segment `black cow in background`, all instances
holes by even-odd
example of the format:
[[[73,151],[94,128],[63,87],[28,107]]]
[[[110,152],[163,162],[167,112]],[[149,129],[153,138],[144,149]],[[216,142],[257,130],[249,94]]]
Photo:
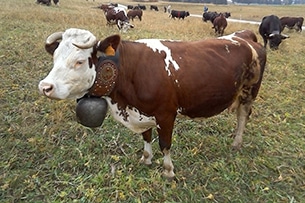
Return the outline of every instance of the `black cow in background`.
[[[142,10],[146,10],[146,6],[144,5],[142,5],[138,4],[138,8]]]
[[[155,5],[151,5],[150,7],[150,11],[151,10],[159,11],[158,7]]]
[[[272,15],[269,16],[266,16],[263,18],[261,23],[259,27],[259,32],[262,37],[264,41],[264,47],[266,48],[267,43],[269,40],[269,43],[270,49],[274,50],[278,49],[278,47],[284,38],[285,39],[289,37],[286,35],[281,34],[282,28],[281,22],[278,16]]]
[[[36,3],[39,4],[50,6],[51,4],[51,0],[37,0]],[[58,6],[59,0],[53,0],[53,2],[56,6],[57,4]]]
[[[174,19],[176,18],[181,19],[182,17],[183,21],[185,17],[190,16],[190,13],[187,11],[182,11],[172,10],[169,17],[170,17]]]
[[[213,24],[215,18],[219,16],[221,15],[219,14],[223,14],[225,18],[229,18],[231,15],[231,13],[230,12],[218,13],[214,11],[215,12],[210,12],[210,11],[208,12],[204,12],[203,15],[202,20],[205,22],[209,21]]]
[[[50,6],[51,4],[51,0],[37,0],[36,3],[39,4]]]

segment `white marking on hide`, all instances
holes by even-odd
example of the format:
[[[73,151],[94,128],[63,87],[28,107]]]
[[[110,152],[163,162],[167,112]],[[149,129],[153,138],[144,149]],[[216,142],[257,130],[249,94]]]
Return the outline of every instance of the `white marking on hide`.
[[[174,67],[175,70],[177,70],[180,68],[176,61],[172,58],[171,51],[168,47],[164,46],[164,44],[162,44],[161,40],[157,39],[141,39],[136,41],[136,42],[143,43],[145,44],[155,52],[158,51],[160,54],[162,50],[163,51],[164,51],[166,55],[166,58],[164,59],[165,63],[165,69],[168,73],[169,77],[171,74],[169,68],[170,63],[172,63]]]
[[[225,48],[228,53],[230,53],[230,51],[228,45],[225,45]]]
[[[240,46],[239,45],[241,44],[237,41],[232,39],[234,38],[232,37],[236,37],[234,33],[232,34],[220,37],[218,37],[218,39],[222,39],[231,41],[232,44]]]
[[[125,110],[127,115],[128,115],[127,120],[124,120],[124,116],[120,114],[123,113],[118,108],[118,107],[117,103],[113,104],[111,98],[107,97],[105,97],[106,100],[110,109],[111,113],[114,118],[132,131],[136,133],[142,133],[153,127],[156,127],[156,121],[155,117],[148,117],[140,113],[137,109],[133,107],[131,109],[127,107]]]

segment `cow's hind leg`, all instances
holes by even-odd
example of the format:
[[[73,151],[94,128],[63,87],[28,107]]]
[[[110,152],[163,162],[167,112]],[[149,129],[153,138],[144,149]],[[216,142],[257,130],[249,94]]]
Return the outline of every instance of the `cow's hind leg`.
[[[232,144],[233,149],[238,150],[241,148],[243,139],[242,137],[245,129],[245,127],[251,113],[252,101],[251,101],[244,103],[240,103],[238,107],[237,108],[237,127],[235,132],[235,136],[234,140]]]
[[[140,160],[140,162],[145,164],[147,165],[151,165],[152,163],[152,161],[151,161],[153,157],[152,147],[151,143],[152,145],[152,129],[149,129],[149,130],[143,133],[142,134],[144,141],[144,149],[143,154]]]

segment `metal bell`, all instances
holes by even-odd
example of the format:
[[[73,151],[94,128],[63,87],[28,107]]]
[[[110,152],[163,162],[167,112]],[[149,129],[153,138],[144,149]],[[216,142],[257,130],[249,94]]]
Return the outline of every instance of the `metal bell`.
[[[102,98],[93,98],[87,97],[89,98],[81,98],[78,102],[76,108],[76,113],[77,121],[81,124],[87,127],[91,127],[92,128],[101,126],[105,118],[107,113],[108,107],[106,100]]]

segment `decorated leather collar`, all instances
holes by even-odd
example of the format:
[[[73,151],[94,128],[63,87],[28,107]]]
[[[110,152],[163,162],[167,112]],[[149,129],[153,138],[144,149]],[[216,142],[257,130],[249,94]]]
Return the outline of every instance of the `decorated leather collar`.
[[[98,58],[98,62],[96,66],[96,77],[93,85],[89,90],[88,95],[97,97],[106,96],[110,94],[115,86],[116,81],[118,76],[119,68],[119,51],[115,51],[112,55],[105,55],[101,56]]]

